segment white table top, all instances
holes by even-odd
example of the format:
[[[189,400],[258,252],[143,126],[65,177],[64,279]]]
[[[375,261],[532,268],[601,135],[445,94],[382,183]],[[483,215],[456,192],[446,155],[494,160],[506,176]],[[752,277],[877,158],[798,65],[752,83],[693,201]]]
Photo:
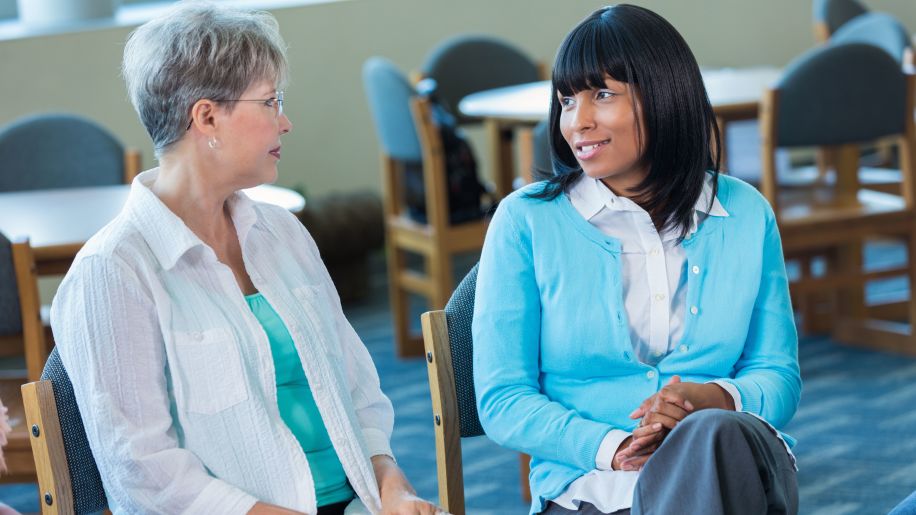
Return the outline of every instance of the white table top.
[[[550,104],[550,81],[541,81],[478,92],[467,96],[459,102],[459,110],[467,116],[501,119],[535,123],[547,117]],[[756,105],[767,87],[779,78],[781,69],[772,67],[704,69],[702,73],[707,92],[714,110],[720,110],[736,106]]]
[[[31,246],[36,249],[61,245],[82,244],[114,218],[121,210],[127,199],[130,189],[129,185],[104,186],[0,193],[0,233],[11,239],[23,236],[29,237]],[[275,204],[297,213],[305,207],[305,198],[290,189],[269,185],[262,185],[254,188],[243,190],[253,200]]]

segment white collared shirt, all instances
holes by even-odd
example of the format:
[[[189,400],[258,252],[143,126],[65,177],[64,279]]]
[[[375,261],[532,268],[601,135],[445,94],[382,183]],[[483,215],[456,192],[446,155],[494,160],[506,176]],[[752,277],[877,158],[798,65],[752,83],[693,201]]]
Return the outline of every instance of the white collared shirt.
[[[151,169],[135,178],[125,209],[82,248],[53,301],[51,319],[56,343],[74,387],[76,398],[113,513],[246,513],[258,500],[309,513],[317,511],[311,469],[297,440],[282,421],[277,404],[275,374],[267,335],[248,307],[230,268],[148,189],[159,171]],[[392,405],[380,390],[378,376],[368,352],[344,316],[338,298],[313,241],[298,220],[280,207],[253,202],[240,192],[228,200],[249,278],[280,316],[293,339],[334,448],[357,495],[373,513],[381,508],[370,455],[391,455]]]
[[[683,335],[685,317],[688,310],[698,310],[695,306],[686,306],[688,273],[699,273],[699,269],[686,270],[686,255],[678,240],[679,234],[672,230],[657,231],[649,214],[632,200],[616,195],[599,180],[583,175],[567,192],[572,205],[583,217],[603,233],[620,241],[624,306],[629,322],[630,339],[637,358],[642,362],[654,366],[678,346]],[[612,470],[611,461],[619,446],[631,433],[621,430],[611,430],[601,443],[596,460],[596,469],[577,479],[553,502],[568,509],[576,510],[580,501],[588,501],[604,514],[631,507],[638,472]],[[712,193],[712,181],[707,179],[696,204],[689,235],[695,233],[702,220],[709,216],[728,217],[728,213]],[[738,412],[742,407],[740,394],[730,383],[714,381],[732,395]]]

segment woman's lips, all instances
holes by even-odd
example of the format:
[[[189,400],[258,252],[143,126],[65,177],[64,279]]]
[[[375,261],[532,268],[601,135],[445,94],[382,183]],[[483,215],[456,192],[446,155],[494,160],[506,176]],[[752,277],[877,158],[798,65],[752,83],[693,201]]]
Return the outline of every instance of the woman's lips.
[[[580,160],[587,160],[592,158],[611,140],[603,140],[601,141],[588,142],[580,143],[575,145],[575,155]]]
[[[281,156],[281,147],[277,147],[269,151],[269,153],[279,160]]]

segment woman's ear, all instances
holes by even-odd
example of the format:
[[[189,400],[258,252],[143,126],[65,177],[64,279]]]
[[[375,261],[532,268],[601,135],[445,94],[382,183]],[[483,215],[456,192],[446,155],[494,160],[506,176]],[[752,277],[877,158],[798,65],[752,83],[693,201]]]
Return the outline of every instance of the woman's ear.
[[[214,101],[207,99],[200,99],[191,107],[191,126],[195,127],[204,134],[211,135],[216,130],[217,120],[217,105]]]

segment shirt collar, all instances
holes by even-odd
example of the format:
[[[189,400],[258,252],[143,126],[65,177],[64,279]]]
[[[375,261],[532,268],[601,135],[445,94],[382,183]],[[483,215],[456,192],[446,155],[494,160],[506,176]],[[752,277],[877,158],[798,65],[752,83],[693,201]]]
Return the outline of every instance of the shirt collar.
[[[569,192],[571,199],[586,219],[590,220],[605,209],[615,211],[643,211],[636,203],[625,197],[620,197],[608,188],[598,179],[584,175],[573,185]],[[689,234],[695,233],[701,220],[697,213],[701,214],[703,219],[708,216],[728,217],[729,213],[724,208],[717,197],[712,197],[712,177],[711,175],[703,182],[703,187],[695,205],[695,209]]]
[[[181,257],[193,248],[200,246],[213,251],[189,229],[182,219],[173,213],[148,187],[158,178],[159,168],[154,168],[138,175],[132,183],[125,210],[133,224],[137,227],[162,267],[167,270],[175,266]],[[257,218],[253,202],[243,192],[236,192],[228,199],[230,215],[236,228],[240,243],[243,249],[247,235]]]

